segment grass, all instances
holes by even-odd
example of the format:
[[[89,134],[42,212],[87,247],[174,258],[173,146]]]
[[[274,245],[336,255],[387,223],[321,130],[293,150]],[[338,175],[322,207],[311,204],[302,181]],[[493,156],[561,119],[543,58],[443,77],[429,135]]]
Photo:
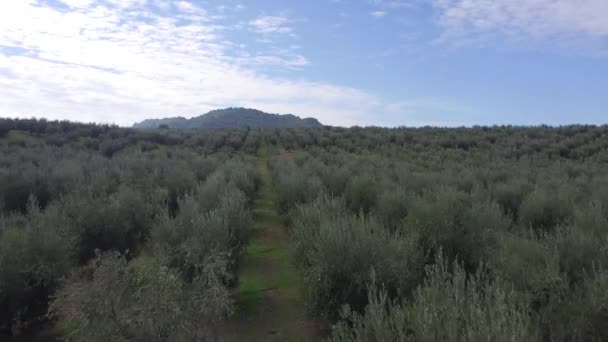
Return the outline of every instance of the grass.
[[[258,256],[266,254],[276,250],[279,247],[260,242],[256,242],[258,243],[251,243],[247,248],[247,253],[250,255],[254,256]]]
[[[236,310],[243,314],[249,315],[255,312],[261,300],[261,293],[263,289],[261,284],[259,280],[251,278],[247,278],[249,279],[242,280],[239,287],[236,300]]]
[[[0,142],[3,142],[9,145],[26,146],[32,146],[41,145],[45,143],[41,138],[34,136],[31,134],[26,132],[15,130],[10,130],[4,137],[0,138]]]
[[[239,272],[239,284],[236,291],[236,309],[235,316],[225,329],[225,341],[308,341],[319,340],[314,338],[314,327],[307,319],[305,307],[300,296],[297,275],[289,254],[286,230],[276,208],[274,191],[272,185],[272,178],[268,165],[268,148],[264,143],[259,152],[257,167],[262,182],[254,203],[254,219],[253,236],[241,261]]]

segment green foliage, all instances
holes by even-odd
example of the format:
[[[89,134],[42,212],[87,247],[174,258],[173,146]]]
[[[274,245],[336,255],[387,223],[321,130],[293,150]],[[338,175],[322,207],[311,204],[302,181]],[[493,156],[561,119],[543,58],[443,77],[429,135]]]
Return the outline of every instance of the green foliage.
[[[376,205],[376,213],[383,221],[386,226],[397,229],[408,214],[408,208],[411,204],[412,198],[405,189],[397,188],[391,188],[382,193],[378,198]]]
[[[549,322],[553,324],[553,335],[563,340],[584,341],[604,341],[608,339],[608,328],[605,323],[608,319],[608,271],[602,268],[596,268],[586,275],[579,286],[575,287],[572,296],[562,303],[563,306],[559,308],[560,319],[554,319]]]
[[[416,290],[411,302],[401,303],[391,301],[384,290],[370,290],[370,302],[363,315],[344,311],[347,321],[337,325],[330,340],[334,342],[361,341],[517,341],[531,341],[540,340],[526,307],[512,300],[513,291],[488,278],[487,273],[482,269],[473,275],[468,275],[457,262],[450,267],[440,256],[434,265],[428,268],[425,283]]]
[[[239,290],[236,296],[236,306],[239,312],[246,315],[254,314],[256,311],[256,309],[261,301],[262,291],[264,290],[263,287],[257,279],[248,278],[243,280],[239,286]]]
[[[408,216],[405,220],[402,228],[407,232],[415,232],[420,235],[422,248],[431,255],[435,254],[437,250],[441,249],[450,262],[457,259],[462,261],[466,270],[472,273],[491,253],[495,246],[496,234],[507,230],[510,225],[510,221],[494,203],[472,198],[469,194],[447,187],[441,187],[420,196],[412,201]]]
[[[106,140],[102,142],[99,146],[99,149],[102,154],[106,157],[110,158],[111,157],[115,154],[123,149],[128,143],[127,141],[123,140],[116,140],[112,139],[114,140]]]
[[[351,175],[349,169],[343,166],[341,167],[327,167],[321,170],[321,176],[323,183],[327,188],[327,192],[332,195],[337,196],[342,194],[346,188],[349,179]]]
[[[362,211],[364,213],[369,213],[376,203],[378,195],[377,191],[378,187],[375,181],[375,177],[371,174],[363,174],[352,177],[346,187],[344,194],[348,208],[354,212]]]
[[[50,296],[57,295],[52,311],[71,340],[198,340],[215,338],[215,328],[230,310],[229,289],[234,283],[239,257],[250,236],[252,202],[259,185],[254,156],[262,142],[272,144],[270,162],[276,199],[288,228],[293,256],[311,312],[333,323],[344,306],[351,310],[336,329],[335,340],[495,340],[608,341],[607,325],[608,197],[608,126],[428,128],[329,127],[193,129],[189,130],[163,129],[134,130],[104,125],[87,125],[61,121],[0,119],[0,333],[25,329],[41,320]],[[446,263],[435,261],[440,254]]]
[[[500,204],[506,214],[511,215],[514,217],[518,217],[519,213],[519,208],[525,197],[528,192],[527,185],[519,181],[514,181],[507,183],[500,183],[495,186],[494,191],[494,195],[497,203]]]
[[[154,258],[142,257],[128,263],[125,257],[116,253],[100,254],[92,261],[86,274],[76,274],[58,294],[51,307],[50,314],[64,322],[64,338],[69,341],[153,341],[212,340],[217,339],[219,321],[230,312],[230,301],[228,292],[222,285],[220,280],[223,267],[219,264],[207,264],[200,274],[190,283],[184,283],[173,269],[164,265]]]
[[[0,194],[3,195],[0,201],[5,212],[17,212],[25,214],[27,210],[28,203],[30,196],[36,196],[38,205],[43,207],[46,206],[50,199],[51,195],[48,185],[36,174],[26,178],[24,175],[10,174],[0,176]]]
[[[520,210],[520,218],[521,224],[527,228],[531,228],[545,231],[549,231],[553,229],[557,226],[565,223],[571,218],[573,209],[570,198],[567,193],[553,189],[538,189],[529,194],[522,202]]]
[[[161,203],[155,203],[152,199],[146,198],[141,193],[126,187],[122,187],[115,193],[101,197],[90,194],[80,194],[66,197],[57,203],[63,215],[69,219],[68,223],[72,229],[74,236],[78,238],[78,257],[81,262],[85,262],[94,256],[96,250],[107,251],[111,250],[136,252],[141,244],[147,237],[155,215]]]
[[[513,283],[517,291],[512,298],[526,301],[534,311],[543,335],[548,339],[560,341],[598,341],[606,339],[606,331],[603,327],[606,317],[606,286],[599,285],[606,281],[606,273],[602,267],[608,262],[606,246],[606,219],[596,206],[579,211],[573,224],[558,228],[555,232],[538,234],[532,232],[530,237],[507,236],[497,256],[495,270],[501,277]]]
[[[302,275],[309,303],[313,312],[332,318],[343,304],[348,304],[356,310],[363,310],[367,302],[367,284],[372,274],[385,285],[391,294],[408,293],[420,282],[423,264],[423,256],[417,248],[415,236],[405,236],[395,233],[391,233],[374,218],[357,217],[346,213],[334,199],[319,198],[309,206],[300,207],[294,221],[292,234],[297,257],[296,262]],[[337,207],[336,211],[330,210]]]
[[[316,176],[303,174],[297,165],[292,161],[282,161],[274,160],[273,172],[278,204],[280,212],[286,213],[297,204],[305,203],[311,201],[318,196],[319,193],[323,191],[323,185],[320,179]]]
[[[608,146],[604,127],[574,127],[561,129],[504,127],[463,129],[432,129],[328,128],[324,130],[297,129],[276,131],[274,137],[279,148],[298,149],[273,160],[272,165],[283,212],[287,215],[296,263],[313,309],[327,317],[336,317],[340,306],[346,304],[359,315],[367,307],[366,288],[370,281],[367,260],[382,265],[392,258],[386,255],[389,243],[374,243],[361,227],[365,227],[377,237],[387,232],[391,238],[407,242],[419,257],[403,263],[406,267],[433,265],[435,256],[441,251],[449,264],[457,260],[466,277],[475,277],[477,270],[485,264],[484,278],[493,286],[494,276],[504,280],[505,297],[523,309],[527,323],[542,339],[559,341],[603,340],[602,293],[592,290],[596,306],[581,295],[590,284],[601,283],[601,267],[606,264],[606,232],[608,213],[608,195],[605,176],[606,166],[596,162],[601,150],[590,146]],[[401,286],[397,292],[393,282],[386,289],[386,305],[396,300],[401,307],[413,306],[412,286]],[[379,333],[376,337],[362,340],[399,340],[403,338]],[[345,332],[357,330],[352,321],[342,326]],[[420,277],[408,277],[415,288],[423,282]],[[317,188],[306,184],[317,178],[323,183]],[[391,319],[381,328],[376,331],[390,331]],[[467,340],[456,333],[447,340]],[[349,266],[354,260],[363,266],[359,269]],[[331,199],[317,196],[323,192],[331,193]],[[380,315],[382,306],[376,306],[375,315]],[[378,278],[380,284],[388,277],[384,274]],[[357,241],[367,241],[364,248]],[[409,276],[398,276],[402,282]],[[382,255],[382,262],[373,255]]]
[[[257,186],[252,156],[236,156],[246,136],[257,139],[245,129],[212,132],[136,131],[109,126],[86,125],[38,120],[1,120],[10,133],[0,139],[0,248],[0,333],[2,337],[27,331],[44,323],[49,300],[56,293],[70,300],[56,300],[53,308],[71,340],[86,340],[100,332],[93,340],[125,339],[117,327],[130,325],[132,340],[206,340],[231,309],[228,287],[233,280],[239,254],[248,239],[251,223],[250,205]],[[135,303],[132,311],[126,310],[112,328],[112,322],[103,320],[93,328],[95,318],[87,312],[88,303],[117,293],[110,283],[115,281],[119,284],[129,284],[126,296]],[[111,280],[91,279],[99,260],[89,263],[98,253],[118,253],[123,255],[125,272],[132,276],[100,274]],[[213,177],[219,180],[216,191],[201,191]],[[231,151],[219,152],[225,141],[238,141]],[[166,302],[155,303],[149,296],[160,300],[165,288],[169,297]],[[164,319],[160,313],[167,305],[172,306]],[[87,289],[69,298],[70,290]],[[75,316],[68,317],[72,309],[82,310]],[[75,274],[66,282],[60,281],[71,273]],[[191,314],[201,321],[182,317]],[[202,197],[211,205],[202,206]],[[101,304],[93,310],[106,310]],[[105,294],[106,287],[116,292]],[[37,202],[28,202],[33,195]],[[255,146],[255,141],[250,141],[248,146]],[[209,314],[197,315],[206,310]]]
[[[233,268],[243,246],[247,241],[251,224],[251,215],[245,210],[246,199],[240,190],[225,193],[219,200],[219,206],[211,211],[204,211],[202,206],[192,197],[188,196],[181,202],[179,214],[174,218],[164,215],[158,219],[152,230],[150,242],[153,251],[169,265],[179,271],[183,278],[190,281],[198,276],[208,261],[216,259],[219,255],[223,258],[229,260]]]
[[[60,279],[68,273],[73,265],[74,241],[67,233],[56,211],[39,212],[36,201],[31,200],[28,213],[24,220],[18,220],[0,217],[2,221],[0,232],[0,309],[0,329],[12,328],[17,330],[31,319],[45,313],[48,297],[56,288]]]

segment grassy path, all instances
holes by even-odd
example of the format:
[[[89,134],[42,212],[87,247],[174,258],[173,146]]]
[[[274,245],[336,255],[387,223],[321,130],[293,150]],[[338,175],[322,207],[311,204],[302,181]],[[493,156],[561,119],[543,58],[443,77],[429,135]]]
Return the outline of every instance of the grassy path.
[[[240,266],[239,275],[239,285],[237,289],[235,317],[229,323],[224,335],[225,341],[311,341],[318,340],[315,336],[315,327],[307,319],[304,305],[300,296],[296,274],[287,250],[287,235],[276,208],[271,174],[268,165],[268,147],[264,144],[260,149],[257,166],[261,179],[261,186],[255,199],[254,216],[254,233]]]

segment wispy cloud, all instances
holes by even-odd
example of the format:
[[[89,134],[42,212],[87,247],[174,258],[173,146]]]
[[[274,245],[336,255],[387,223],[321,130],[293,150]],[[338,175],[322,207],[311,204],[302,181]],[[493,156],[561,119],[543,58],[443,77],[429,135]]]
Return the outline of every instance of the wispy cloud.
[[[608,0],[512,0],[507,1],[499,0],[434,0],[433,4],[438,11],[438,20],[443,32],[439,42],[459,44],[473,42],[486,42],[497,35],[501,35],[514,40],[550,40],[556,38],[557,44],[570,43],[581,40],[593,40],[604,39],[608,37]]]
[[[392,9],[408,7],[412,7],[412,6],[420,4],[420,0],[369,0],[370,3],[374,5],[378,6],[382,8]]]
[[[372,11],[374,12],[370,12],[370,14],[371,16],[377,18],[381,18],[383,17],[388,13],[384,11]]]
[[[0,1],[0,115],[39,116],[77,120],[127,124],[152,116],[179,115],[195,115],[214,108],[226,106],[253,106],[263,110],[315,116],[328,124],[361,124],[379,103],[376,97],[358,89],[319,82],[271,77],[260,72],[254,65],[268,63],[287,68],[301,67],[309,63],[305,57],[291,52],[272,51],[267,55],[249,54],[249,58],[233,55],[234,50],[244,50],[243,56],[247,55],[247,47],[227,40],[223,34],[228,28],[211,13],[192,2],[157,0],[62,0],[64,6],[56,7],[34,0]],[[251,22],[251,27],[262,32],[289,33],[293,30],[285,17],[259,17]]]
[[[292,33],[293,29],[291,26],[291,22],[289,18],[285,16],[272,16],[264,15],[250,21],[249,24],[254,31],[258,33],[268,34],[269,33]]]
[[[252,56],[251,55],[241,61],[244,64],[252,66],[274,67],[278,66],[291,69],[299,69],[303,67],[307,66],[311,63],[307,58],[299,54],[296,54],[290,51],[280,51],[270,54],[263,54],[263,53]]]
[[[180,10],[186,12],[200,12],[201,10],[197,7],[191,3],[187,1],[177,1],[176,3],[175,1],[175,6]]]

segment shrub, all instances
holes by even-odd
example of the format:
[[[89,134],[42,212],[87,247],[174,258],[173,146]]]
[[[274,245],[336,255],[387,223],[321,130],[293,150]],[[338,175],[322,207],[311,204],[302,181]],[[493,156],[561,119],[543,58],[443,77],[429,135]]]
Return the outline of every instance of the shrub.
[[[378,195],[378,186],[375,181],[375,177],[369,173],[364,175],[358,175],[353,177],[347,185],[344,194],[348,208],[355,213],[361,211],[368,214],[375,205]]]
[[[246,201],[245,203],[247,207],[251,204],[256,190],[258,181],[254,176],[254,171],[250,168],[243,165],[236,165],[232,165],[239,170],[232,170],[228,173],[224,167],[210,175],[204,183],[199,185],[196,190],[196,196],[202,210],[210,211],[216,208],[219,203],[218,199],[225,193],[234,190],[240,191],[245,197]]]
[[[528,186],[520,182],[510,182],[508,183],[502,183],[495,186],[494,191],[494,197],[496,201],[502,208],[506,214],[517,218],[519,214],[519,210],[520,206],[528,192],[529,192],[527,188]]]
[[[0,119],[0,138],[2,138],[6,136],[10,131],[12,127],[9,121],[5,119]]]
[[[113,157],[116,153],[120,151],[126,147],[128,143],[126,140],[122,139],[112,139],[108,140],[104,140],[99,146],[99,150],[105,157],[109,158]]]
[[[45,313],[47,309],[48,296],[53,293],[61,277],[67,274],[74,264],[74,241],[62,230],[61,220],[57,218],[57,213],[51,210],[43,213],[38,210],[35,202],[31,200],[28,214],[24,221],[2,222],[4,227],[0,233],[0,308],[0,330],[11,328],[19,330],[22,325],[27,325],[30,321]]]
[[[606,259],[606,255],[600,251],[604,248],[598,246],[601,242],[579,236],[578,232],[572,236],[573,228],[561,228],[554,234],[533,235],[527,238],[508,236],[503,242],[494,269],[500,277],[513,284],[516,291],[512,296],[512,300],[526,302],[533,311],[536,323],[542,335],[546,340],[557,341],[600,341],[605,339],[608,333],[604,327],[608,294],[606,290],[607,273],[597,264]]]
[[[350,176],[350,170],[346,167],[326,167],[323,171],[321,175],[323,182],[327,189],[328,193],[334,196],[339,196],[344,192]]]
[[[175,215],[179,208],[179,199],[192,190],[197,185],[196,174],[190,169],[186,163],[167,162],[163,166],[161,179],[159,185],[163,186],[168,192],[167,202],[171,215]]]
[[[422,247],[431,256],[441,249],[448,260],[453,261],[459,258],[467,271],[474,272],[478,267],[481,261],[489,256],[495,245],[496,234],[507,230],[511,224],[508,217],[504,215],[496,204],[478,199],[473,200],[469,194],[447,187],[440,187],[418,197],[413,201],[408,215],[403,224],[403,229],[407,232],[414,232],[420,234]]]
[[[26,214],[30,196],[35,196],[37,200],[37,204],[43,207],[47,205],[51,197],[51,194],[45,181],[36,175],[32,175],[26,178],[22,175],[11,174],[9,175],[0,176],[0,194],[3,198],[0,201],[3,205],[3,210],[7,212],[18,212],[24,214]]]
[[[380,283],[384,284],[392,296],[399,294],[407,295],[420,282],[424,258],[417,247],[416,236],[406,236],[396,233],[391,233],[374,218],[365,218],[349,215],[325,212],[317,217],[318,209],[325,207],[318,202],[312,204],[313,208],[300,208],[300,216],[295,218],[293,230],[299,271],[302,275],[309,305],[312,311],[333,320],[342,305],[346,304],[358,311],[362,311],[367,303],[367,285],[372,272]],[[328,202],[327,198],[316,200]],[[305,216],[312,213],[311,217]]]
[[[557,319],[552,322],[552,337],[555,336],[553,340],[576,341],[604,341],[608,340],[608,328],[606,324],[608,317],[608,271],[599,267],[597,267],[587,273],[578,286],[574,288],[570,297],[556,306],[559,309]]]
[[[407,216],[410,197],[404,189],[395,188],[385,190],[379,197],[376,206],[376,212],[379,218],[381,218],[386,226],[396,229],[401,223],[403,219]]]
[[[136,254],[141,244],[147,237],[155,215],[159,211],[160,204],[127,187],[121,187],[119,191],[106,197],[100,197],[87,193],[78,193],[63,199],[58,204],[63,215],[68,218],[72,230],[72,234],[78,238],[78,254],[80,261],[84,263],[94,256],[96,250],[107,251],[114,250],[122,252],[130,251]]]
[[[551,231],[558,225],[566,223],[572,216],[573,207],[567,193],[541,188],[543,189],[537,189],[528,195],[521,204],[520,213],[520,222],[526,229],[531,228],[544,231]]]
[[[344,311],[345,320],[335,327],[330,342],[366,341],[531,341],[540,340],[525,307],[511,300],[512,290],[501,287],[499,282],[489,280],[484,271],[477,272],[474,276],[469,277],[462,267],[456,263],[451,267],[439,257],[437,263],[427,268],[427,278],[422,286],[417,289],[411,303],[402,303],[391,301],[383,290],[371,290],[369,304],[363,315]]]
[[[298,170],[296,166],[292,163],[282,165],[277,163],[274,167],[275,183],[275,189],[277,193],[277,201],[280,212],[286,213],[297,204],[307,203],[311,201],[319,195],[323,190],[323,185],[320,179],[316,176],[309,176]]]
[[[299,205],[292,209],[289,215],[294,223],[290,225],[290,238],[291,248],[294,253],[294,259],[296,266],[300,269],[306,269],[313,266],[309,257],[309,252],[315,248],[319,238],[321,222],[329,217],[341,217],[347,215],[347,210],[342,199],[332,197],[322,194],[318,198],[311,202],[303,205]]]
[[[226,190],[219,200],[219,206],[213,213],[222,219],[223,228],[230,233],[230,238],[226,248],[230,253],[232,262],[236,262],[243,248],[247,243],[251,234],[252,221],[252,217],[251,213],[247,207],[247,199],[244,193],[240,190],[234,188]]]
[[[428,269],[426,284],[417,291],[408,314],[416,341],[454,340],[459,341],[530,341],[539,340],[526,307],[514,299],[512,290],[507,287],[503,288],[500,281],[489,279],[482,267],[475,275],[469,277],[463,268],[457,264],[452,265],[452,272],[448,272],[448,265],[440,257],[435,264]]]
[[[253,163],[247,163],[246,161],[238,160],[230,160],[217,170],[225,175],[228,182],[233,184],[241,191],[245,194],[247,198],[253,200],[257,187],[259,181],[256,176],[256,172]]]
[[[150,242],[155,254],[165,259],[167,264],[178,270],[185,280],[190,281],[199,275],[207,263],[220,255],[229,262],[229,267],[233,268],[242,247],[246,241],[250,230],[251,220],[250,214],[245,207],[245,198],[242,192],[236,189],[226,193],[218,199],[219,205],[217,209],[207,212],[202,210],[200,205],[193,197],[188,196],[182,200],[180,213],[174,218],[164,215],[158,219],[152,230]]]
[[[215,265],[207,265],[204,271],[191,283],[184,283],[176,272],[153,258],[139,258],[130,263],[120,254],[115,252],[100,255],[90,263],[90,275],[81,275],[75,274],[59,292],[51,306],[50,315],[60,319],[65,339],[71,340],[102,341],[116,340],[155,341],[217,340],[218,336],[218,324],[230,311],[231,305],[228,292],[218,280],[219,276]]]

